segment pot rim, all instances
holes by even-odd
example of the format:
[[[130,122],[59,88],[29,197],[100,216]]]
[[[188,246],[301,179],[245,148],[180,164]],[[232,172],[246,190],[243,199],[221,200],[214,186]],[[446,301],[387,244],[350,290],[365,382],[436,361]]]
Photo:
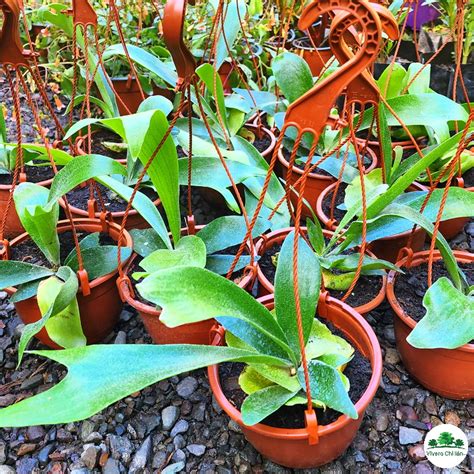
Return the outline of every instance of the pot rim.
[[[77,153],[77,155],[82,156],[84,156],[88,154],[86,152],[83,148],[84,142],[87,137],[83,136],[79,136],[75,144]],[[122,165],[126,165],[127,164],[127,160],[125,157],[124,159],[120,159],[114,160],[122,164]],[[98,132],[98,129],[96,129],[91,131],[91,139],[92,141],[94,135]],[[100,128],[103,130],[107,130],[113,133],[116,133],[106,127]]]
[[[325,227],[330,223],[330,219],[326,214],[323,209],[323,202],[326,197],[336,186],[337,182],[330,184],[326,189],[324,189],[318,197],[316,201],[316,214],[318,218]],[[410,230],[387,237],[380,240],[386,241],[390,241],[405,237],[406,237],[413,231],[410,228]],[[426,191],[427,189],[422,185],[415,181],[412,185],[417,188],[417,191]],[[328,230],[334,231],[338,226],[334,224],[331,224],[331,228]],[[419,226],[416,231],[422,230]]]
[[[35,183],[34,184],[45,187],[49,187],[53,181],[54,178],[51,178],[46,180]],[[0,191],[6,191],[10,192],[13,186],[12,184],[0,184]],[[19,183],[15,186],[17,186],[22,183]],[[27,180],[26,182],[31,182]],[[13,201],[12,204],[13,206]]]
[[[267,249],[274,242],[281,237],[285,237],[295,228],[289,227],[284,229],[280,229],[267,234],[258,241],[255,247],[256,255],[262,257]],[[382,278],[382,287],[377,296],[367,303],[353,308],[357,313],[365,314],[377,308],[383,301],[385,299],[387,283],[387,272]],[[268,279],[263,272],[257,260],[257,276],[258,282],[264,286],[266,290],[273,294],[274,294],[274,286]],[[329,230],[323,229],[324,236],[330,238],[334,235],[334,232]],[[377,258],[375,254],[366,248],[366,254],[372,257]],[[304,226],[300,229],[306,232],[306,227]]]
[[[300,43],[306,40],[310,40],[308,36],[302,36],[304,37],[297,38],[293,40],[292,44],[296,49],[300,49],[306,51],[313,52],[317,50],[320,51],[331,51],[331,50],[330,46],[322,46],[324,47],[318,46],[320,47],[315,48],[311,46],[305,46]]]
[[[264,158],[269,156],[272,154],[275,147],[277,143],[277,140],[275,135],[271,130],[266,127],[261,126],[260,129],[261,130],[270,138],[271,142],[267,148],[263,151],[262,150],[261,154]],[[248,128],[254,130],[259,128],[257,123],[246,123],[243,127]],[[258,116],[257,115],[254,120],[258,120]]]
[[[95,225],[103,228],[103,222],[97,219],[81,218],[73,219],[76,229],[79,230],[89,225]],[[107,274],[93,280],[89,284],[90,288],[92,289],[99,286],[114,277],[119,269],[117,269]],[[58,234],[61,229],[64,233],[72,228],[70,221],[66,219],[58,222],[57,226]],[[9,245],[10,247],[25,241],[30,235],[26,232],[10,240]],[[133,241],[131,236],[125,228],[122,235],[125,239],[125,244],[120,247],[129,247],[133,250]],[[118,224],[111,222],[105,221],[107,226],[107,232],[110,237],[110,227],[119,232],[121,228]],[[5,290],[10,296],[16,292],[18,288],[10,287],[5,289]],[[123,262],[123,266],[127,265],[133,255],[133,251],[132,254],[128,259]],[[81,286],[77,291],[82,293]]]
[[[126,266],[124,266],[124,278],[119,277],[117,284],[122,300],[126,302],[135,309],[140,312],[149,314],[150,316],[161,317],[161,310],[157,310],[155,307],[140,301],[133,296],[129,283],[130,279],[129,276],[133,263],[137,257],[135,253],[131,257]],[[244,288],[248,286],[254,278],[253,273],[248,273],[238,284],[239,287]],[[181,234],[188,235],[188,228],[181,228]],[[198,231],[205,227],[205,225],[196,225],[196,231]],[[254,260],[255,276],[256,274],[256,268],[257,262]],[[250,251],[248,244],[246,249]],[[256,244],[255,247],[255,257],[256,255]]]
[[[373,399],[379,386],[382,374],[382,355],[380,346],[374,331],[365,319],[352,308],[327,294],[325,304],[336,306],[343,310],[347,317],[356,320],[360,329],[368,337],[372,352],[369,357],[372,368],[372,374],[368,386],[360,398],[355,404],[357,414],[361,417]],[[246,429],[270,438],[292,440],[303,440],[308,438],[308,432],[306,428],[292,429],[271,427],[260,423],[250,426],[244,424],[242,419],[241,412],[229,402],[221,387],[219,374],[218,365],[208,366],[208,374],[212,391],[218,402],[230,418]],[[337,420],[327,425],[318,425],[318,435],[323,436],[338,431],[352,422],[356,421],[343,414]],[[263,304],[271,304],[274,298],[273,294],[257,299]],[[219,341],[215,337],[211,345],[217,345]],[[320,296],[320,304],[322,299]]]
[[[397,272],[391,271],[388,276],[387,287],[387,298],[396,316],[407,326],[412,330],[416,327],[417,323],[413,318],[406,313],[400,304],[395,293],[395,281],[397,276]],[[412,257],[411,266],[418,266],[426,262],[430,254],[430,250],[414,253]],[[457,261],[461,261],[463,263],[470,263],[474,262],[474,254],[464,251],[453,251]],[[426,350],[450,350],[467,352],[473,354],[474,354],[474,344],[469,344],[469,343],[455,349],[435,348]],[[406,264],[409,257],[406,256],[395,264],[401,268]],[[434,250],[434,261],[438,261],[444,259],[438,250]]]
[[[370,147],[366,147],[365,150],[366,156],[369,156],[372,160],[371,164],[365,169],[365,173],[368,173],[377,167],[378,163],[378,159],[374,151]],[[308,178],[329,181],[332,183],[337,179],[330,175],[328,176],[312,172],[308,174]],[[288,170],[289,168],[289,163],[283,154],[283,141],[278,151],[278,158],[281,164]],[[292,172],[301,175],[305,174],[303,170],[294,165]]]

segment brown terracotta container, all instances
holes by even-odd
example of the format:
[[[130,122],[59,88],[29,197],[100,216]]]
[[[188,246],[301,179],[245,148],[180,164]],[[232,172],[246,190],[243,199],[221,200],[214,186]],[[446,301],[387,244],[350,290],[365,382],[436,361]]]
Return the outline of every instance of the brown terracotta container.
[[[317,201],[320,195],[332,184],[336,182],[336,179],[332,176],[315,173],[311,173],[308,175],[304,193],[304,198],[314,211],[317,209]],[[281,148],[278,151],[278,158],[281,165],[283,179],[287,181],[289,166],[289,162],[285,157]],[[368,173],[377,167],[378,161],[376,155],[368,146],[366,149],[366,156],[371,159],[371,165],[364,171]],[[288,179],[289,183],[293,186],[303,174],[303,170],[295,166],[294,165],[291,176]],[[312,217],[313,214],[307,205],[303,205],[302,217]],[[298,198],[298,197],[295,191],[290,194],[291,201],[296,207]],[[297,192],[299,185],[295,187]]]
[[[393,236],[373,241],[369,245],[369,249],[379,258],[394,263],[398,260],[398,256],[401,249],[407,247],[412,233],[411,230]],[[316,215],[323,225],[330,230],[334,231],[337,228],[338,222],[332,222],[327,214],[323,211],[323,202],[327,196],[332,194],[336,186],[336,182],[321,193],[317,200],[316,209]],[[411,249],[415,252],[422,251],[427,233],[421,228],[417,227],[411,241]],[[416,183],[411,188],[411,190],[424,190],[427,189]]]
[[[117,283],[122,300],[137,310],[148,332],[152,338],[155,344],[209,344],[209,332],[216,322],[213,319],[190,324],[183,325],[176,328],[169,328],[160,321],[161,311],[156,309],[156,307],[139,300],[132,289],[129,276],[133,268],[136,257],[133,256],[125,270],[126,277],[118,279]],[[254,271],[247,272],[239,283],[239,287],[250,291],[255,281],[256,267]],[[182,235],[188,235],[187,229],[182,229]],[[205,226],[197,226],[196,231],[201,229]]]
[[[293,46],[295,49],[295,53],[303,57],[303,58],[308,64],[313,75],[314,76],[319,76],[326,63],[334,56],[330,48],[331,47],[318,47],[316,51],[312,46],[307,46],[305,45],[308,40],[307,38],[301,38],[293,41]]]
[[[276,245],[281,245],[287,236],[294,228],[286,228],[277,230],[263,236],[256,244],[256,253],[261,258],[265,253],[269,249]],[[374,299],[363,305],[353,309],[358,313],[364,315],[375,309],[384,301],[387,281],[387,277],[383,275],[383,282],[381,290]],[[261,297],[274,294],[274,285],[268,280],[257,261],[258,296]],[[333,237],[333,232],[327,230],[323,230],[324,236],[329,239]],[[366,250],[366,254],[376,259],[376,256],[371,252]],[[301,230],[306,231],[305,226]]]
[[[209,367],[208,372],[211,388],[218,403],[231,419],[238,423],[248,441],[265,457],[276,463],[290,468],[299,469],[315,468],[332,461],[341,456],[351,443],[356,435],[368,406],[374,397],[380,382],[382,370],[382,356],[380,347],[375,334],[364,318],[347,305],[330,297],[322,296],[319,301],[318,312],[321,318],[330,322],[343,332],[348,341],[360,351],[370,361],[372,368],[372,375],[369,385],[361,398],[355,405],[359,417],[356,421],[342,414],[335,422],[328,425],[318,427],[319,443],[312,445],[308,444],[308,429],[287,429],[271,427],[261,423],[251,426],[246,426],[243,422],[240,411],[227,399],[223,391],[219,375],[219,369],[217,365]],[[269,309],[274,308],[273,295],[259,299]],[[213,345],[224,345],[222,334],[217,333]]]
[[[129,113],[121,102],[123,102],[132,114],[137,112],[138,109],[143,100],[136,78],[125,77],[123,78],[113,78],[112,83],[116,94],[120,97],[121,101],[117,99],[117,105],[121,115],[126,115]],[[155,86],[153,88],[153,95],[160,95],[173,101],[174,95],[173,91]]]
[[[118,272],[117,270],[90,282],[91,293],[85,297],[80,288],[77,297],[80,312],[82,329],[89,345],[102,341],[113,329],[119,318],[123,305],[118,292],[116,281]],[[88,219],[78,219],[74,221],[76,230],[90,233],[99,232],[106,232],[115,241],[119,239],[120,228],[117,224]],[[41,320],[41,313],[35,296],[26,300],[15,303],[16,310],[24,324],[29,324]],[[46,329],[42,329],[36,336],[42,343],[53,349],[61,348],[48,337]],[[71,230],[71,223],[67,220],[58,222],[58,234]],[[29,238],[29,234],[25,233],[10,242],[10,247],[20,244]],[[123,247],[132,247],[133,243],[130,235],[125,231],[123,235],[125,240]],[[11,297],[15,292],[16,288],[7,288],[6,290]]]
[[[4,238],[13,238],[25,232],[16,211],[14,201],[12,199],[7,213],[8,202],[12,187],[11,185],[0,185],[0,223],[3,218],[7,212]],[[52,183],[52,179],[49,179],[35,184],[45,187],[49,187]]]
[[[457,349],[418,349],[411,346],[406,339],[410,333],[416,326],[416,322],[403,309],[397,299],[394,287],[397,276],[396,272],[391,272],[388,279],[387,298],[395,313],[395,332],[397,347],[406,369],[418,382],[429,390],[443,397],[458,400],[465,400],[474,398],[474,354],[474,344],[467,344]],[[410,266],[418,266],[428,261],[430,251],[425,251],[414,254]],[[455,257],[459,263],[474,263],[474,254],[455,251]],[[407,258],[405,257],[396,264],[401,267],[406,266]],[[437,250],[434,255],[435,261],[443,259]]]

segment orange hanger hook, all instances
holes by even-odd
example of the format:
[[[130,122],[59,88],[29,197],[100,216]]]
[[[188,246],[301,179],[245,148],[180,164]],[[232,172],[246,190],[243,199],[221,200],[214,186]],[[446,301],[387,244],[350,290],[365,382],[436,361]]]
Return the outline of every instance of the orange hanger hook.
[[[308,5],[303,12],[298,25],[301,30],[306,30],[323,14],[338,10],[347,11],[348,15],[343,20],[345,29],[357,24],[362,30],[364,41],[357,53],[339,69],[314,87],[288,107],[285,122],[285,127],[295,126],[301,133],[312,132],[318,139],[328,120],[332,108],[336,101],[348,84],[371,64],[375,61],[379,51],[382,34],[382,26],[379,16],[369,2],[362,0],[339,0],[335,2],[331,0],[317,0]],[[330,47],[334,46],[334,39],[330,36]]]
[[[353,28],[346,28],[345,21],[350,14],[347,12],[339,12],[335,17],[332,23],[331,34],[331,46],[333,52],[341,65],[348,62],[354,55],[347,44],[355,45],[359,45],[359,39]],[[347,87],[347,104],[356,102],[363,105],[370,103],[379,103],[380,91],[374,79],[367,69],[356,76]],[[375,10],[381,21],[383,31],[387,34],[390,39],[395,40],[399,38],[399,30],[396,20],[389,10],[379,4],[371,3],[371,7]]]
[[[178,86],[184,83],[189,83],[194,75],[196,67],[196,62],[193,56],[184,42],[183,37],[187,0],[168,0],[165,6],[163,22],[163,37],[167,47],[173,58],[179,78]],[[194,2],[189,3],[194,4]]]
[[[20,37],[20,15],[21,9],[19,0],[0,0],[0,8],[3,13],[3,26],[0,33],[0,65],[9,65],[15,68],[22,66],[29,67],[28,59],[31,55],[31,52],[23,49]]]

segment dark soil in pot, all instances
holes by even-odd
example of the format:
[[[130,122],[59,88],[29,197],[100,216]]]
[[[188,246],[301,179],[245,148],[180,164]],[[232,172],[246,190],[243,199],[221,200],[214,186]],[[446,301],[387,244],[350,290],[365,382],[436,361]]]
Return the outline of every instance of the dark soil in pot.
[[[464,186],[465,188],[469,188],[474,187],[474,168],[471,168],[470,170],[466,172],[463,176],[464,182]]]
[[[28,239],[21,243],[10,247],[10,261],[23,261],[27,263],[38,265],[49,268],[51,268],[51,264],[32,240]],[[60,261],[63,264],[68,255],[75,248],[72,230],[61,233],[59,233],[60,251]],[[99,239],[100,245],[116,245],[116,243],[107,233],[100,233]],[[77,234],[79,242],[88,235],[90,235],[90,232],[77,231]]]
[[[413,319],[418,322],[426,315],[426,309],[422,306],[423,298],[428,288],[427,280],[428,276],[428,262],[411,268],[403,268],[404,274],[397,275],[395,282],[395,294],[403,310]],[[441,277],[449,277],[449,274],[444,265],[442,260],[433,263],[433,283]],[[473,265],[466,263],[460,263],[459,267],[463,270],[470,285],[474,285],[474,269]]]
[[[206,201],[202,195],[199,187],[191,187],[191,205],[193,214],[197,225],[205,225],[216,219],[216,218],[234,214],[225,206],[213,206],[211,202]],[[180,199],[181,215],[183,222],[186,219],[188,206],[187,199],[187,186],[181,186],[180,193]]]
[[[34,183],[38,183],[49,180],[54,178],[55,174],[51,166],[29,166],[25,163],[25,171],[27,179],[27,182]],[[13,182],[13,172],[8,174],[0,174],[0,185],[11,185]]]
[[[124,200],[102,184],[96,183],[96,188],[94,192],[94,196],[97,201],[98,211],[100,211],[100,200],[97,191],[98,188],[103,199],[106,211],[115,212],[123,212],[126,210],[128,202]],[[78,187],[66,195],[69,203],[69,204],[79,209],[87,210],[87,203],[90,193],[90,188],[88,184],[84,187]],[[144,187],[139,190],[153,201],[157,199],[158,195],[155,191],[148,187]]]
[[[344,371],[350,382],[349,396],[354,404],[361,398],[369,383],[372,372],[370,362],[355,348],[354,356]],[[219,375],[224,393],[230,402],[240,410],[243,403],[247,395],[241,389],[238,383],[238,379],[246,364],[238,363],[226,363],[219,366]],[[261,423],[273,427],[289,429],[300,429],[305,427],[305,413],[306,405],[298,405],[294,406],[284,406],[262,421]],[[332,409],[328,408],[326,410],[320,409],[315,409],[319,425],[327,425],[336,421],[342,414]],[[342,333],[326,322],[324,323],[337,335],[343,337]]]
[[[326,194],[324,199],[322,202],[322,207],[324,212],[328,217],[332,217],[338,222],[340,222],[346,213],[346,211],[338,209],[338,206],[344,203],[345,193],[347,186],[345,183],[341,183],[338,189],[334,206],[333,211],[333,216],[331,216],[331,209],[333,194],[333,192]]]
[[[270,145],[271,145],[272,141],[269,135],[263,132],[261,138],[260,136],[259,138],[257,134],[255,134],[255,139],[253,143],[252,143],[255,148],[261,153],[267,150]]]
[[[345,302],[353,307],[359,307],[368,303],[378,296],[381,290],[383,285],[382,277],[375,277],[361,276],[358,281],[353,291],[349,297]],[[272,261],[272,257],[278,253],[281,249],[282,244],[278,244],[265,251],[265,252],[258,262],[261,269],[267,279],[273,284],[275,279],[276,268]],[[328,290],[329,294],[334,298],[341,299],[346,293],[346,291]]]
[[[104,144],[106,143],[119,144],[124,143],[120,136],[109,130],[105,129],[99,129],[92,135],[91,152],[94,154],[98,154],[106,156],[116,160],[127,160],[127,152],[126,150],[118,152],[113,151]],[[85,143],[82,146],[82,151],[87,152],[87,147]]]

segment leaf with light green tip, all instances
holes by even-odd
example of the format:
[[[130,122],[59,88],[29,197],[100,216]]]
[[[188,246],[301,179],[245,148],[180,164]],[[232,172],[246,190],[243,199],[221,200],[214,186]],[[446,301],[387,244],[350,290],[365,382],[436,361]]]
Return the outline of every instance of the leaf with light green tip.
[[[423,299],[423,305],[426,310],[426,315],[417,324],[407,338],[407,342],[414,347],[421,349],[435,349],[439,348],[450,349],[456,349],[468,343],[474,339],[474,297],[466,295],[454,287],[449,278],[441,277],[427,291]]]
[[[157,95],[155,96],[151,96],[146,98],[139,106],[137,112],[138,113],[157,110],[161,110],[166,116],[173,110],[173,104],[168,98],[161,96]]]
[[[246,235],[247,229],[245,220],[243,216],[224,216],[216,219],[208,224],[196,234],[200,238],[204,241],[208,254],[212,254],[226,249],[242,243]],[[253,238],[259,237],[270,228],[270,222],[264,219],[258,218],[252,233]]]
[[[204,243],[199,237],[191,235],[182,237],[176,245],[175,250],[162,249],[164,250],[157,250],[145,258],[140,263],[140,267],[145,270],[148,274],[167,269],[181,266],[194,266],[204,268],[206,264],[206,248]]]
[[[10,297],[10,303],[14,303],[26,300],[36,295],[39,285],[42,280],[35,280],[30,282],[22,284],[17,287],[17,291]]]
[[[228,316],[216,316],[216,320],[229,332],[260,353],[287,360],[289,356],[286,351],[271,334],[268,334],[261,330],[261,328],[256,325],[254,321],[244,320],[236,317]]]
[[[255,392],[267,387],[274,385],[274,383],[262,375],[258,372],[251,366],[247,364],[244,368],[239,376],[238,382],[241,389],[248,395]]]
[[[326,325],[315,318],[306,347],[306,353],[308,360],[320,358],[325,355],[329,355],[336,354],[345,359],[351,359],[354,353],[353,347],[344,339],[332,333]]]
[[[59,217],[59,204],[56,202],[48,208],[47,204],[49,190],[36,184],[26,182],[18,185],[15,189],[14,196],[15,207],[19,218],[23,226],[38,247],[52,265],[59,265],[60,255],[60,248],[59,239],[57,233],[57,224]]]
[[[57,203],[58,199],[62,197],[80,184],[90,179],[98,176],[118,174],[126,176],[126,171],[125,167],[115,160],[101,155],[93,155],[78,156],[60,170],[54,179],[49,192],[48,201],[50,205]]]
[[[377,84],[382,95],[387,99],[394,97],[400,96],[403,89],[404,79],[407,74],[407,72],[403,66],[397,63],[393,63],[388,66],[383,72],[380,77],[377,81]]]
[[[295,235],[292,231],[286,238],[280,251],[275,278],[275,309],[278,322],[286,336],[295,361],[299,361],[301,356],[299,342],[294,290],[293,255],[293,248]],[[298,237],[298,283],[303,331],[305,345],[309,337],[315,316],[320,292],[321,278],[319,262],[315,254],[302,237]]]
[[[306,61],[297,54],[289,52],[283,52],[274,58],[272,62],[272,69],[276,79],[279,88],[287,100],[292,103],[301,97],[313,87],[313,77],[310,69]]]
[[[131,207],[136,210],[146,221],[159,236],[161,240],[165,243],[167,247],[171,249],[172,247],[168,231],[163,218],[154,203],[143,193],[137,190]],[[105,176],[96,177],[96,181],[97,181],[110,189],[121,197],[126,201],[130,201],[133,189],[126,185],[111,177]]]
[[[409,85],[408,89],[408,93],[412,94],[423,93],[427,93],[431,91],[430,86],[431,64],[411,63],[408,68],[407,74],[404,79],[403,88],[404,89]]]
[[[88,274],[89,282],[100,277],[116,271],[118,266],[118,247],[108,245],[92,248],[84,249],[81,253],[84,264],[84,268]],[[68,261],[68,266],[76,272],[79,270],[79,266],[76,252]],[[126,247],[121,247],[121,259],[124,263],[131,255],[133,249]]]
[[[150,228],[151,229],[133,229],[129,232],[132,238],[133,242],[133,250],[142,257],[146,257],[156,250],[168,248],[158,234],[154,229]]]
[[[254,425],[260,422],[283,406],[298,393],[289,391],[278,385],[272,385],[249,395],[244,401],[241,408],[243,422],[248,426]]]
[[[256,363],[252,363],[251,367],[262,376],[269,380],[273,383],[275,383],[285,388],[290,391],[296,391],[301,389],[300,383],[296,375],[296,371],[294,368],[284,367],[279,367],[272,365]],[[294,373],[292,376],[292,370]]]
[[[77,298],[73,297],[70,303],[62,310],[57,312],[48,319],[45,324],[45,328],[51,340],[64,348],[80,347],[86,345],[87,341],[83,333],[78,303]],[[43,317],[47,314],[52,303],[57,297],[61,289],[66,284],[55,277],[51,277],[46,280],[42,281],[38,288],[37,299],[40,310]]]
[[[354,405],[348,396],[347,389],[341,377],[341,373],[332,366],[316,360],[313,360],[308,363],[308,367],[310,382],[311,395],[313,400],[318,400],[328,407],[346,415],[351,418],[358,419],[358,414]],[[303,388],[305,386],[303,368],[298,369],[298,377]]]
[[[0,289],[4,289],[10,287],[14,287],[50,276],[54,274],[54,272],[47,268],[25,262],[15,261],[0,260]]]
[[[278,363],[279,360],[250,351],[224,347],[185,345],[120,345],[97,345],[58,351],[34,351],[33,354],[46,357],[68,367],[68,374],[63,380],[52,388],[35,396],[0,410],[0,427],[15,427],[60,424],[82,420],[92,416],[113,403],[148,386],[176,375],[212,365],[231,361],[244,362]]]
[[[358,268],[360,255],[358,252],[346,255],[331,255],[320,259],[321,266],[328,269],[344,271],[354,271]],[[362,267],[363,271],[384,269],[387,270],[401,271],[397,266],[390,262],[365,255],[362,261]]]
[[[40,297],[42,302],[41,319],[33,323],[26,325],[22,332],[18,349],[18,365],[21,362],[25,349],[32,337],[38,333],[45,326],[49,319],[65,310],[76,297],[79,285],[76,274],[68,267],[60,267],[57,274],[63,281],[62,283],[55,275],[50,277],[39,285],[38,292],[43,294]],[[53,289],[49,281],[54,280],[58,280],[59,284],[53,283]]]
[[[155,273],[137,286],[139,293],[147,300],[163,308],[160,321],[169,327],[175,327],[185,324],[206,320],[224,315],[236,317],[248,322],[258,330],[273,340],[285,350],[289,350],[283,332],[270,312],[245,291],[232,282],[205,269],[194,267],[181,267]]]

